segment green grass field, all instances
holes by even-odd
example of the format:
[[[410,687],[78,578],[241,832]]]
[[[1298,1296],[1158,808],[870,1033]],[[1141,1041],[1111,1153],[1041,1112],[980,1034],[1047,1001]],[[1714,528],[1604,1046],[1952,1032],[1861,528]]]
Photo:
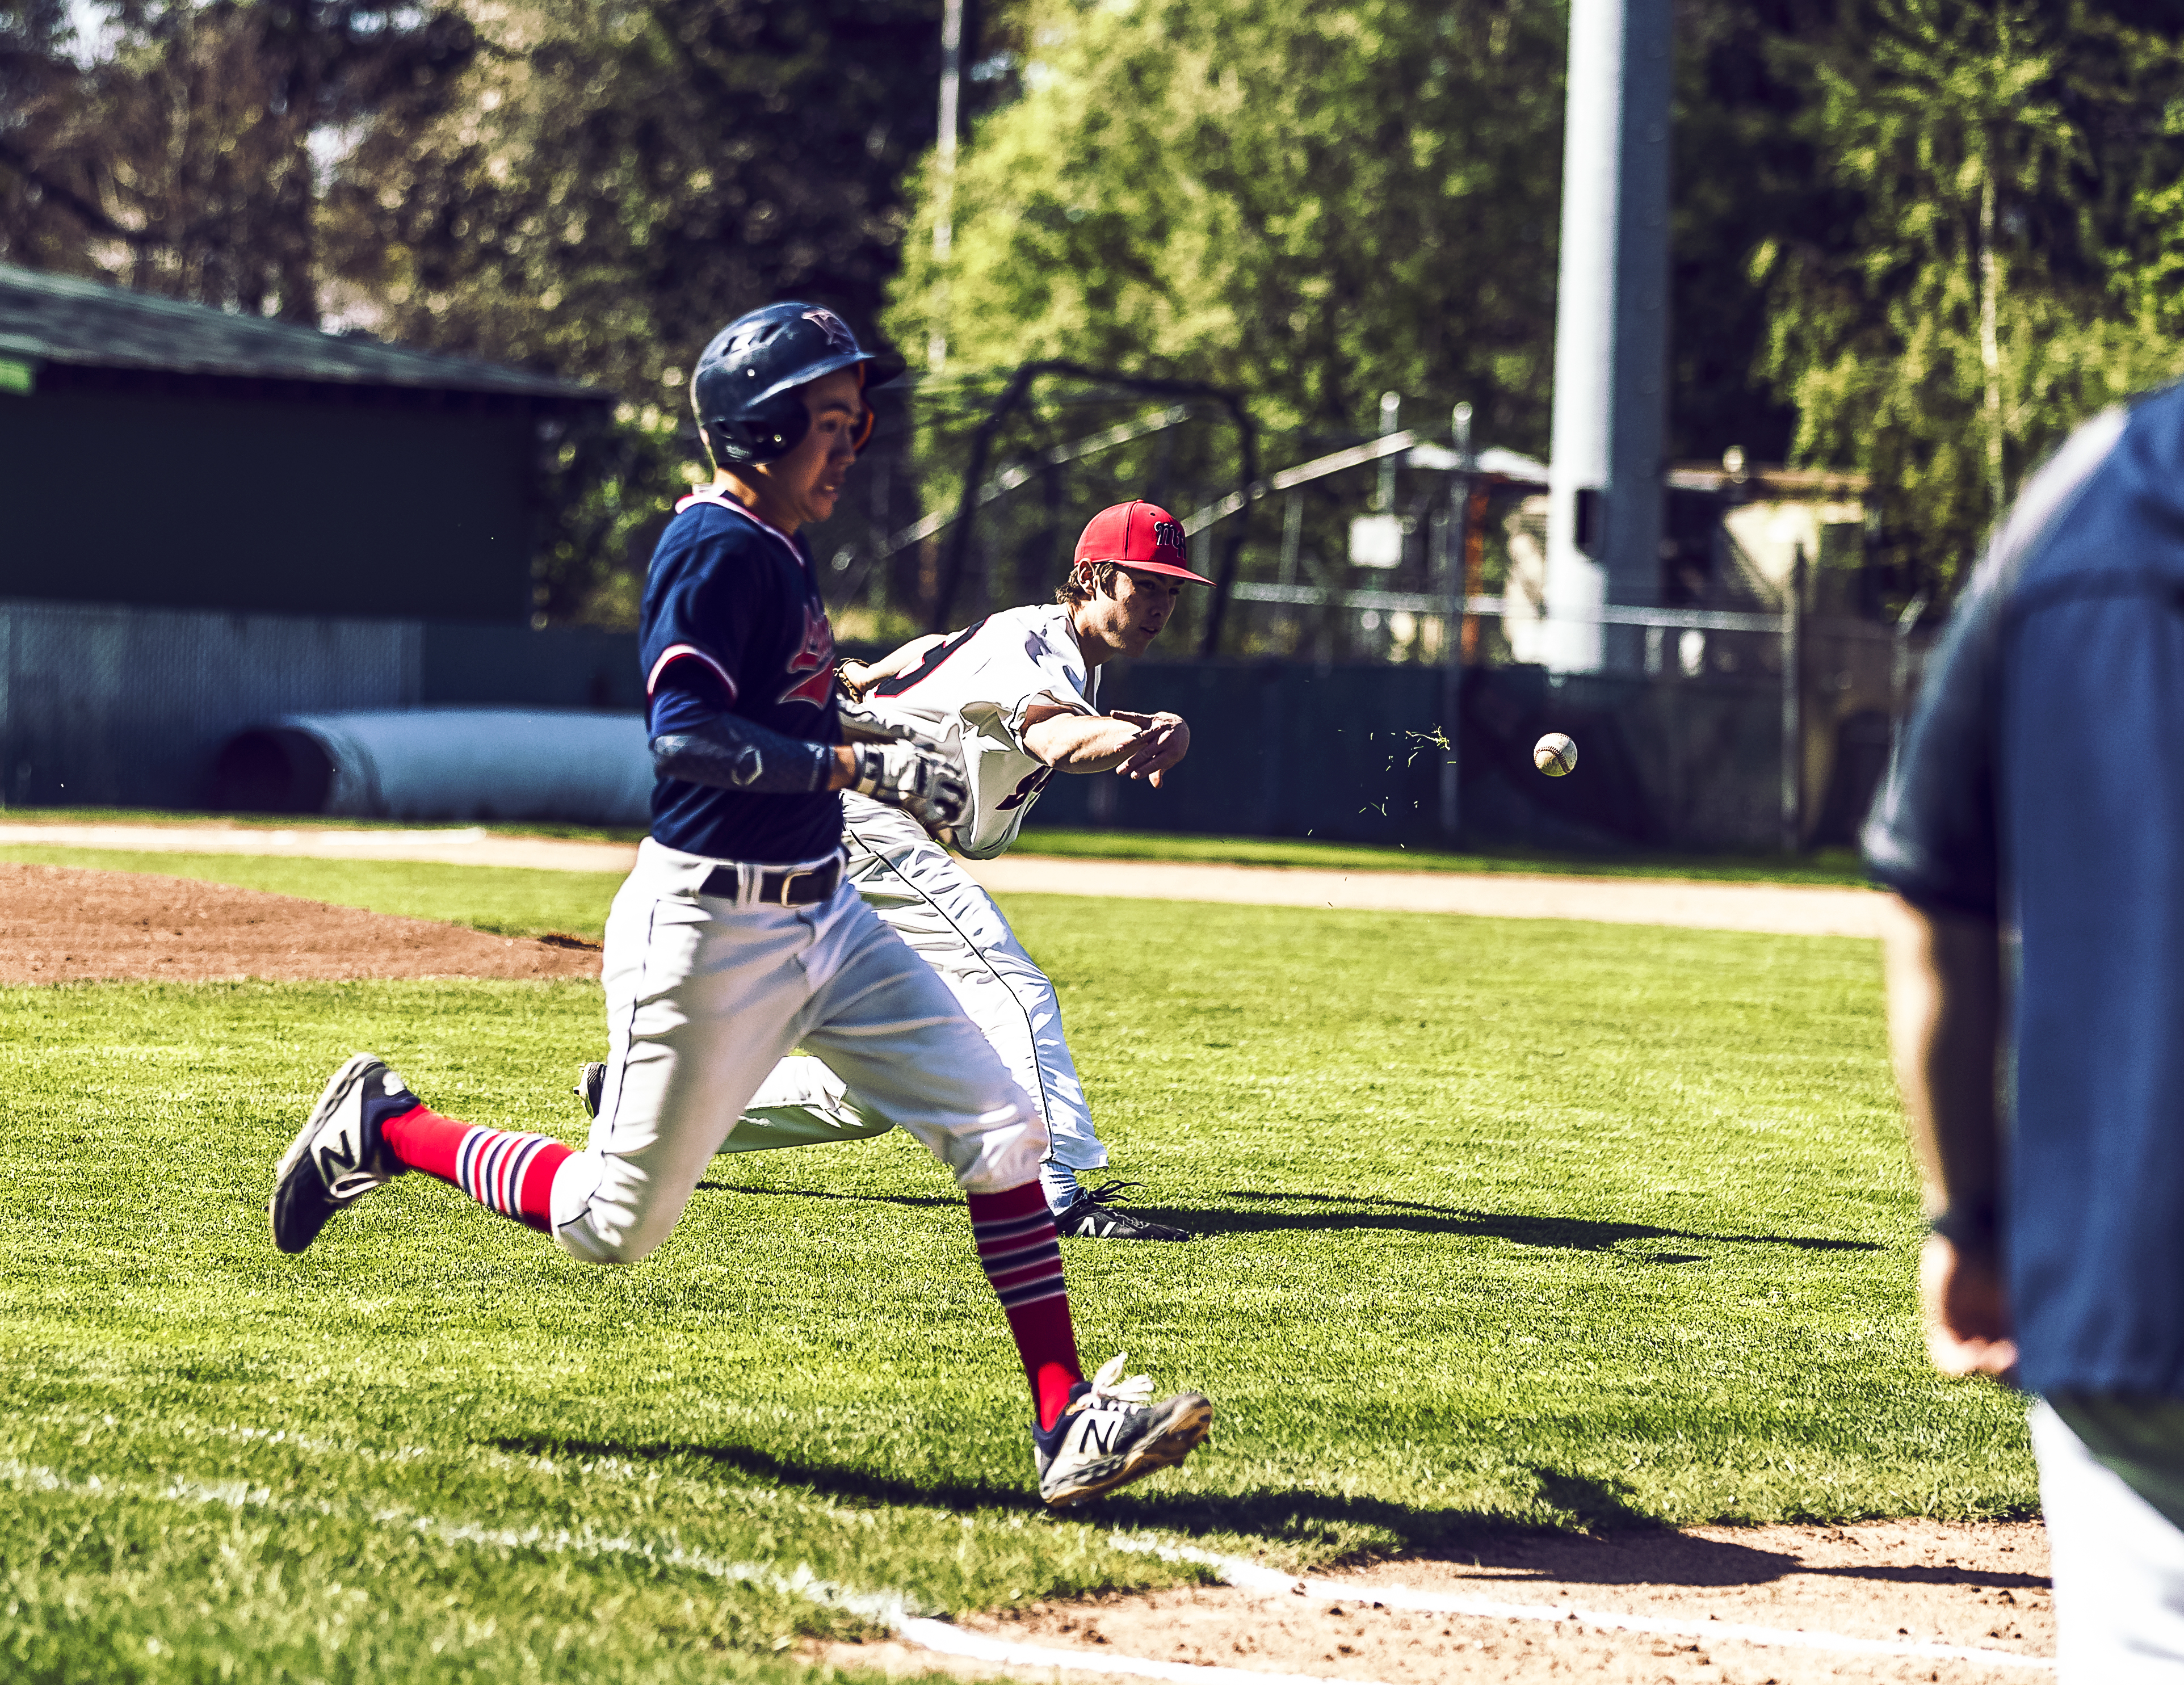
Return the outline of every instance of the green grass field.
[[[1855,851],[1828,848],[1791,859],[1775,855],[1570,854],[1507,848],[1488,853],[1323,842],[1307,838],[1232,837],[1095,829],[1034,827],[1023,833],[1021,852],[1086,858],[1178,860],[1359,870],[1429,870],[1679,878],[1838,885],[1862,885],[1869,881]],[[437,828],[388,820],[201,815],[147,810],[52,809],[6,810],[0,817],[14,824],[203,823],[260,829]],[[482,828],[507,834],[635,842],[643,831],[529,823]]]
[[[1849,848],[1823,848],[1798,857],[1651,854],[1583,855],[1507,848],[1485,853],[1322,842],[1306,838],[1228,837],[1089,829],[1031,828],[1022,833],[1019,853],[1089,858],[1194,861],[1359,871],[1394,870],[1506,873],[1862,886],[1869,881],[1858,855]]]
[[[1058,982],[1104,1134],[1153,1209],[1203,1232],[1189,1248],[1064,1243],[1087,1357],[1125,1348],[1165,1386],[1203,1387],[1217,1402],[1215,1439],[1185,1468],[1067,1518],[1034,1501],[1021,1382],[950,1184],[907,1139],[724,1159],[663,1251],[631,1270],[590,1270],[420,1176],[370,1196],[299,1260],[273,1253],[262,1216],[269,1168],[333,1064],[355,1046],[382,1050],[436,1106],[477,1121],[581,1136],[569,1077],[601,1044],[597,989],[587,984],[111,985],[0,990],[4,1116],[0,1439],[0,1675],[12,1679],[640,1680],[800,1677],[797,1635],[856,1630],[871,1614],[797,1592],[799,1575],[943,1611],[1162,1579],[1173,1571],[1110,1545],[1114,1528],[1196,1537],[1301,1565],[1354,1553],[1455,1546],[1479,1526],[2030,1513],[2036,1491],[2019,1408],[1996,1388],[1944,1383],[1923,1366],[1908,1285],[1918,1225],[1882,1056],[1877,953],[1870,943],[1635,928],[1022,898],[1011,915]],[[477,890],[466,869],[221,859],[220,875],[280,867],[282,889],[411,913]],[[494,928],[596,928],[610,882],[499,873]]]

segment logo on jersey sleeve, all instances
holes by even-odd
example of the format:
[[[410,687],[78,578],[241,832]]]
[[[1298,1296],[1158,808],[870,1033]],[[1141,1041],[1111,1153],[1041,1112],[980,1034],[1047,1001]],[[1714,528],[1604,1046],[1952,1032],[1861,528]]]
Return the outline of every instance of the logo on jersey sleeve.
[[[804,608],[804,628],[801,645],[787,663],[790,675],[804,674],[807,676],[792,682],[777,698],[777,703],[802,702],[823,709],[831,698],[833,681],[833,643],[829,620],[822,608],[807,601]]]

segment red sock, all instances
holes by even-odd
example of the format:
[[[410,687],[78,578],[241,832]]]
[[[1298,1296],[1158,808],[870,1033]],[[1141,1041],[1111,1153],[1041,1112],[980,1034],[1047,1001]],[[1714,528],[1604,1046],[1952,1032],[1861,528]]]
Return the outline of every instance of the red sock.
[[[975,1243],[984,1270],[1002,1304],[1030,1384],[1040,1427],[1050,1429],[1066,1405],[1072,1388],[1083,1379],[1062,1274],[1057,1234],[1041,1187],[1036,1180],[999,1193],[967,1195]]]
[[[563,1162],[573,1155],[571,1148],[542,1135],[494,1130],[447,1118],[421,1106],[382,1124],[382,1138],[402,1164],[454,1185],[487,1207],[543,1232],[550,1226],[552,1180]]]

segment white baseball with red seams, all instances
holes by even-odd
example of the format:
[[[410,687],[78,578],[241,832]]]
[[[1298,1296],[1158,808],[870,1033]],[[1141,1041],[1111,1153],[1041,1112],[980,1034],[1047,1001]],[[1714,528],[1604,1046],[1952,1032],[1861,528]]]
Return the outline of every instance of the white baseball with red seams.
[[[1568,734],[1551,731],[1541,737],[1535,745],[1533,757],[1535,767],[1551,778],[1565,776],[1574,769],[1578,759],[1577,746]]]

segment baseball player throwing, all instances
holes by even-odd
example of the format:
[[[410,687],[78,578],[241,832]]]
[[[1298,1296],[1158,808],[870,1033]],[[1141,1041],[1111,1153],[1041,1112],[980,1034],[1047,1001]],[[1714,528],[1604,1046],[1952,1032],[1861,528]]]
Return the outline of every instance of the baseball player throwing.
[[[280,1249],[301,1252],[337,1211],[406,1170],[437,1176],[493,1210],[542,1230],[582,1261],[633,1264],[666,1241],[710,1159],[782,1056],[801,1041],[943,1161],[967,1193],[975,1248],[1013,1333],[1034,1396],[1034,1461],[1048,1504],[1077,1504],[1182,1460],[1208,1432],[1212,1406],[1195,1393],[1154,1402],[1145,1377],[1122,1378],[1119,1356],[1088,1382],[1079,1367],[1054,1224],[1037,1179],[1047,1139],[1039,1114],[941,980],[844,880],[842,790],[937,826],[961,820],[968,791],[950,757],[904,741],[841,743],[830,629],[800,528],[830,514],[872,420],[862,389],[901,365],[866,352],[830,311],[783,303],[738,318],[709,345],[694,377],[693,404],[717,469],[714,485],[684,499],[658,545],[647,580],[640,627],[656,775],[651,833],[609,915],[603,967],[610,1054],[588,1146],[577,1153],[548,1137],[467,1125],[429,1110],[378,1058],[359,1053],[337,1071],[276,1171],[270,1219]]]
[[[1086,526],[1056,602],[1000,612],[960,632],[913,640],[873,665],[843,664],[844,686],[880,716],[961,747],[971,784],[969,812],[944,834],[963,855],[990,859],[1011,845],[1039,792],[1057,773],[1125,775],[1157,785],[1189,750],[1189,727],[1176,715],[1099,712],[1101,668],[1116,657],[1141,655],[1168,620],[1185,583],[1209,583],[1186,565],[1180,526],[1164,509],[1135,501],[1104,509]],[[1062,1235],[1184,1242],[1190,1235],[1117,1206],[1122,1182],[1085,1189],[1078,1178],[1108,1164],[1067,1043],[1055,987],[1024,950],[994,901],[914,815],[855,793],[844,798],[849,879],[887,924],[934,967],[1039,1109],[1050,1143],[1039,1181]],[[765,1082],[722,1150],[750,1151],[883,1133],[895,1123],[886,1103],[825,1059],[804,1054],[784,1060]]]

